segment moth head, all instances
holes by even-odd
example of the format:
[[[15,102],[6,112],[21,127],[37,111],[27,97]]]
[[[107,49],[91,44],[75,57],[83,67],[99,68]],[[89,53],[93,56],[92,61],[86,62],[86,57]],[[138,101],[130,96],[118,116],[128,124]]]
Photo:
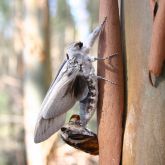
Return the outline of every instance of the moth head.
[[[74,42],[70,44],[67,48],[67,52],[70,51],[78,51],[82,49],[83,45],[83,43],[79,41],[80,42]]]
[[[81,42],[77,42],[74,44],[74,48],[75,47],[79,49],[81,49],[83,47],[83,43]]]
[[[66,52],[67,59],[71,59],[77,54],[84,54],[84,53],[83,49],[84,51],[83,43],[79,41],[80,42],[75,42],[71,44],[67,47]]]

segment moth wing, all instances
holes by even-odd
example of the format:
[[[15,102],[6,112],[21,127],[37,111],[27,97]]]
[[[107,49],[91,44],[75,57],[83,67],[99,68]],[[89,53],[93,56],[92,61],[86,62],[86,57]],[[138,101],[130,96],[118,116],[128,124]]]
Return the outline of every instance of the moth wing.
[[[63,114],[54,118],[48,119],[44,119],[41,115],[40,113],[40,115],[36,125],[34,136],[34,141],[35,143],[39,143],[47,139],[57,131],[64,125],[65,121],[66,113]]]
[[[71,93],[67,93],[68,87],[69,89],[69,84],[73,82],[76,76],[78,71],[75,68],[71,70],[72,71],[68,73],[67,66],[67,61],[64,61],[55,79],[52,83],[49,89],[41,106],[41,110],[39,115],[35,129],[34,138],[34,142],[37,143],[41,142],[45,140],[51,136],[52,134],[56,132],[64,125],[65,121],[66,112],[73,106],[76,101],[76,100]]]
[[[85,99],[87,96],[89,91],[86,79],[85,78],[85,77],[78,75],[75,79],[74,83],[73,84],[73,88],[74,94],[78,101],[79,100],[80,101]]]
[[[68,70],[66,68],[67,62],[66,62],[61,70],[61,71],[55,80],[52,84],[46,95],[46,96],[41,106],[41,114],[44,119],[48,119],[53,118],[62,114],[66,112],[75,104],[76,100],[72,92],[68,92],[70,87],[73,83],[78,73],[78,69],[76,68],[72,68],[72,69],[68,74]]]
[[[62,66],[57,76],[51,85],[41,106],[41,111],[39,115],[38,121],[36,125],[34,142],[38,143],[45,140],[51,136],[51,135],[57,131],[64,125],[65,121],[66,112],[72,107],[80,96],[85,97],[84,95],[87,95],[88,91],[87,87],[88,86],[84,85],[84,88],[80,88],[80,83],[81,85],[82,81],[78,81],[78,86],[75,84],[78,73],[79,70],[75,68],[71,68],[70,72],[67,69],[67,60]],[[77,92],[77,96],[75,96],[76,91]],[[85,80],[82,82],[85,83]]]

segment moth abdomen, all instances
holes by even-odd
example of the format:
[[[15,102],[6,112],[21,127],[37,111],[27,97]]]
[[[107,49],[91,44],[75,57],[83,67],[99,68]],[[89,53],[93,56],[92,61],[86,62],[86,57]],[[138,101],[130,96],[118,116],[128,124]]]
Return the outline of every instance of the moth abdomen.
[[[94,77],[94,76],[89,75],[91,76],[86,76],[86,80],[88,88],[89,91],[87,96],[84,100],[80,101],[80,115],[82,123],[85,126],[86,125],[93,115],[96,109],[97,109],[97,105],[98,93],[97,81]]]

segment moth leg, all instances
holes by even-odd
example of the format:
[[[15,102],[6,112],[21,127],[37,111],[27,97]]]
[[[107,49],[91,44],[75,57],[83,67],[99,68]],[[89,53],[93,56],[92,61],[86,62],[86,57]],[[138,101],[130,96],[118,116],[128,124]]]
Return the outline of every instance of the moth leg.
[[[89,36],[85,42],[84,41],[84,45],[89,51],[90,49],[93,45],[96,39],[99,35],[101,31],[104,27],[105,23],[107,19],[107,17],[105,17],[105,18],[101,25],[97,26]]]
[[[111,83],[112,84],[116,85],[118,84],[114,82],[105,78],[100,76],[96,76],[97,79],[100,79]]]
[[[111,55],[103,58],[101,57],[92,57],[91,60],[93,62],[101,60],[110,60],[111,61],[113,57],[117,56],[118,54],[119,53],[115,53]]]

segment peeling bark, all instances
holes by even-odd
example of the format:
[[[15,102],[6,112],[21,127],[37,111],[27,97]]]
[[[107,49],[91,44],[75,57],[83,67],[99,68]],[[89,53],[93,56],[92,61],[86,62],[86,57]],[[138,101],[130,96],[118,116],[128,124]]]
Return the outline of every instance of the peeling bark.
[[[149,68],[150,76],[151,84],[155,85],[156,82],[154,82],[153,77],[152,79],[153,76],[158,77],[159,77],[162,71],[164,62],[165,60],[165,18],[165,1],[163,0],[159,0],[159,1],[154,3],[154,6],[152,0],[150,4],[151,8],[151,12],[153,16],[154,19],[153,26],[152,34],[150,51],[149,62]],[[151,78],[151,74],[152,76]]]

